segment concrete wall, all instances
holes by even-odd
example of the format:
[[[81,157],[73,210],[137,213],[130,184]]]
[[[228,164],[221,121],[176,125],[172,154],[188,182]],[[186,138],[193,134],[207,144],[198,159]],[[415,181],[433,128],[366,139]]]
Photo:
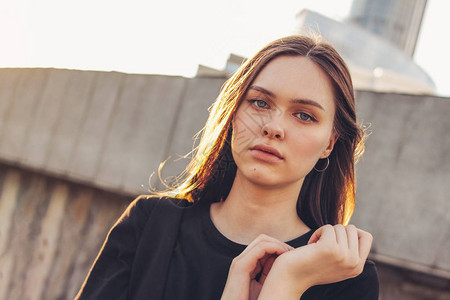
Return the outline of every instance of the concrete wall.
[[[371,134],[367,141],[367,151],[357,167],[357,205],[353,222],[373,233],[375,239],[372,257],[385,262],[450,278],[450,158],[449,154],[450,144],[450,99],[427,96],[417,96],[394,94],[383,94],[368,92],[357,92],[359,119],[371,125],[368,130]]]
[[[0,164],[0,300],[40,300],[73,299],[80,288],[104,240],[109,229],[115,222],[132,198],[46,176],[42,174]]]
[[[1,160],[73,180],[124,193],[137,194],[148,192],[148,180],[150,173],[157,170],[159,163],[171,156],[173,158],[188,153],[192,148],[192,136],[201,129],[208,115],[207,109],[217,95],[224,79],[196,79],[151,75],[132,75],[113,72],[93,72],[51,69],[0,69],[0,156]],[[171,168],[181,168],[175,165],[168,168],[170,174]]]
[[[0,69],[0,160],[6,165],[18,167],[23,170],[33,170],[45,178],[49,175],[68,182],[79,183],[111,192],[133,196],[148,192],[148,176],[157,169],[160,162],[171,156],[164,171],[164,176],[175,175],[183,168],[187,160],[172,161],[192,150],[192,136],[201,129],[207,119],[207,109],[215,99],[225,79],[209,78],[187,78],[151,75],[133,75],[111,72],[95,72],[49,69]],[[371,257],[383,266],[390,266],[389,272],[382,268],[384,291],[401,290],[405,285],[399,280],[412,281],[397,274],[415,271],[443,281],[447,285],[431,298],[436,299],[450,291],[450,213],[448,197],[450,193],[449,131],[450,99],[436,97],[378,93],[361,91],[356,94],[360,120],[371,125],[366,154],[357,166],[357,204],[352,223],[373,233],[375,238]],[[0,200],[0,237],[13,228],[19,230],[11,213],[17,214],[24,201],[42,201],[34,198],[11,198],[14,193],[3,193]],[[26,240],[14,240],[7,238],[8,252],[0,252],[1,261],[9,261],[7,254],[21,247],[35,247]],[[422,294],[416,291],[417,298],[384,295],[382,299],[424,299],[434,288],[426,283]],[[104,223],[103,235],[109,228],[109,221]],[[98,249],[91,248],[89,257],[94,256]],[[120,216],[119,209],[113,210],[114,218]],[[77,240],[84,233],[78,231],[74,235]],[[32,212],[37,205],[27,204]],[[16,268],[14,264],[1,265]],[[399,281],[383,279],[394,278]]]

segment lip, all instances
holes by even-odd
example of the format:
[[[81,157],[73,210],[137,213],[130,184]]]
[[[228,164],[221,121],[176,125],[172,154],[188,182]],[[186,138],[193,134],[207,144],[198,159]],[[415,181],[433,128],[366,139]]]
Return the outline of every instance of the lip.
[[[264,144],[259,144],[250,148],[250,150],[258,150],[269,154],[275,156],[280,159],[284,159],[284,158],[279,151],[274,148]]]

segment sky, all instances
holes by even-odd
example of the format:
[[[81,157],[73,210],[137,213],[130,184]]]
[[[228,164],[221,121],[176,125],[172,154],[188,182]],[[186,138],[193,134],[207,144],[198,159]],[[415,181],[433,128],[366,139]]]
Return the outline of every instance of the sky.
[[[351,0],[280,0],[276,1],[254,0],[107,0],[0,0],[0,67],[47,67],[89,70],[116,71],[128,73],[178,75],[191,77],[195,75],[198,64],[223,69],[230,53],[249,57],[267,43],[279,37],[294,33],[296,14],[305,8],[310,9],[337,20],[344,20],[351,8]],[[450,85],[447,78],[447,70],[450,66],[450,42],[446,32],[450,27],[450,0],[428,0],[414,59],[434,80],[439,95],[450,96]]]

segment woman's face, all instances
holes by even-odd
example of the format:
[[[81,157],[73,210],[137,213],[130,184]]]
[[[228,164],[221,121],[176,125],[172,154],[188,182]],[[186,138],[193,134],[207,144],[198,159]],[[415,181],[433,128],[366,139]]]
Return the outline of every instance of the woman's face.
[[[238,169],[236,176],[266,188],[277,188],[294,185],[300,189],[303,179],[311,170],[319,159],[326,157],[330,154],[337,136],[333,133],[333,123],[335,111],[333,88],[326,74],[314,63],[310,59],[300,56],[282,56],[274,59],[261,71],[249,88],[236,112],[233,120],[232,153]]]

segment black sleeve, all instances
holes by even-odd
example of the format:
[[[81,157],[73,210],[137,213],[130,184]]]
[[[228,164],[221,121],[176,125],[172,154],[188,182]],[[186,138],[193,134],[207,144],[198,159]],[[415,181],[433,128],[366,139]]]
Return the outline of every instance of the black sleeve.
[[[328,287],[322,299],[345,300],[378,300],[379,296],[379,282],[377,272],[375,265],[372,261],[367,260],[365,264],[363,272],[357,277],[328,285]]]
[[[105,241],[89,273],[75,299],[75,300],[100,299],[127,299],[128,295],[128,285],[136,248],[142,232],[152,210],[157,203],[156,199],[142,196],[134,200],[128,207],[109,232]]]

